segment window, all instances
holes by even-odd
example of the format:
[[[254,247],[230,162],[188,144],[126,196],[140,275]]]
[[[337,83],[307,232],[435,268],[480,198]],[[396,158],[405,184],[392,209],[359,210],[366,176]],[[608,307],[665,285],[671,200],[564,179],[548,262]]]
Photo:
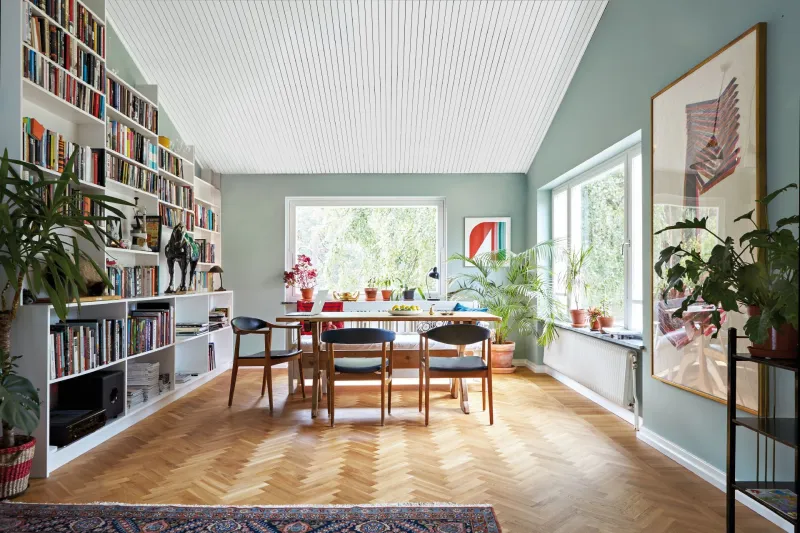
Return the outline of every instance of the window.
[[[553,190],[552,197],[552,237],[574,251],[593,247],[584,267],[585,294],[579,294],[581,307],[597,306],[603,301],[607,302],[615,319],[628,328],[641,331],[642,327],[643,299],[642,274],[642,168],[641,145],[637,146],[592,168]],[[554,261],[555,295],[562,303],[569,304],[563,279],[566,263],[562,254]]]
[[[373,278],[379,282],[387,279],[392,288],[421,288],[427,296],[429,290],[436,295],[441,293],[441,284],[446,280],[444,230],[445,204],[442,198],[406,198],[329,197],[325,198],[287,198],[287,232],[286,269],[290,268],[300,253],[310,257],[318,272],[317,287],[340,291],[362,291]],[[428,274],[432,267],[437,267],[440,274],[439,280],[429,278]],[[287,297],[298,294],[287,289]]]

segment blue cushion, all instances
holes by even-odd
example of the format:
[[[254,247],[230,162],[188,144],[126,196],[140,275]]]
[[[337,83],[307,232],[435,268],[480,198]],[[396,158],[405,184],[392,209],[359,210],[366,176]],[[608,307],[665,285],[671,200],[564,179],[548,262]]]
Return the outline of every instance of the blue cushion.
[[[335,358],[334,364],[336,372],[349,373],[368,373],[379,372],[381,369],[381,357],[368,358],[356,357]]]
[[[462,357],[430,357],[430,370],[435,371],[442,371],[451,372],[485,370],[487,366],[481,357],[477,356],[466,356]]]
[[[478,308],[468,307],[463,305],[459,302],[457,302],[452,311],[461,312],[488,312],[488,308]]]

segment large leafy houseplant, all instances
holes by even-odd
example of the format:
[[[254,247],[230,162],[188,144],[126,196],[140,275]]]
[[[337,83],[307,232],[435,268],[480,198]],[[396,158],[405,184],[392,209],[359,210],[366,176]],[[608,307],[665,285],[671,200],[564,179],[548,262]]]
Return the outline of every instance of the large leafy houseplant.
[[[789,228],[798,224],[798,214],[778,220],[772,229],[768,221],[761,228],[753,219],[755,209],[736,218],[734,222],[749,222],[755,227],[741,236],[738,243],[731,237],[722,238],[708,228],[707,217],[682,221],[657,231],[656,235],[668,231],[702,231],[711,234],[718,242],[707,257],[700,254],[696,247],[688,246],[683,242],[663,249],[654,267],[657,274],[667,280],[661,294],[665,300],[674,292],[687,295],[672,316],[682,317],[691,305],[701,301],[716,306],[710,314],[712,323],[716,328],[714,338],[719,333],[721,326],[721,310],[738,313],[740,306],[749,307],[751,314],[744,327],[745,333],[754,344],[759,345],[767,341],[773,330],[779,331],[787,325],[796,331],[798,326],[798,236]],[[786,191],[798,188],[797,184],[791,184],[757,201],[765,207],[775,198]]]
[[[471,258],[455,253],[449,260],[463,261],[477,270],[461,272],[450,279],[450,285],[454,287],[448,295],[456,299],[474,299],[490,313],[501,317],[495,328],[495,345],[509,344],[509,337],[513,334],[536,337],[538,344],[546,346],[557,337],[555,323],[558,316],[560,305],[553,295],[550,271],[540,263],[549,261],[555,248],[550,240],[520,253],[507,252],[500,254],[490,252],[479,254]]]
[[[568,248],[564,253],[566,264],[561,280],[565,287],[568,299],[568,307],[574,303],[574,306],[569,309],[573,327],[585,326],[588,314],[586,310],[580,307],[580,293],[585,294],[588,287],[585,281],[584,274],[584,267],[592,251],[592,247],[574,250]]]
[[[0,264],[4,279],[0,299],[0,412],[3,430],[2,448],[12,447],[15,441],[13,431],[15,427],[30,435],[39,423],[39,400],[37,392],[29,380],[14,371],[18,357],[11,357],[11,326],[18,313],[24,283],[35,294],[46,293],[57,316],[62,320],[66,320],[68,303],[73,299],[80,304],[80,297],[87,289],[80,263],[89,264],[106,285],[111,286],[105,272],[80,246],[92,246],[97,249],[101,248],[103,239],[109,237],[104,225],[114,216],[126,218],[113,204],[133,205],[123,200],[96,194],[73,194],[71,187],[81,184],[72,169],[77,151],[66,163],[63,173],[55,179],[46,178],[37,167],[29,163],[9,159],[7,149],[0,162]],[[84,213],[82,198],[88,198],[107,211],[107,216],[95,216]],[[34,179],[23,178],[13,165],[25,167],[34,174]]]

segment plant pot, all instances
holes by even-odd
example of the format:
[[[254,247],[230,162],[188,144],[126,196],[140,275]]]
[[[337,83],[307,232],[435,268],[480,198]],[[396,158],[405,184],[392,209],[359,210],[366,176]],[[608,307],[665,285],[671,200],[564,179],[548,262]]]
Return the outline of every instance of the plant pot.
[[[502,374],[506,374],[515,372],[516,368],[513,364],[513,357],[515,349],[515,342],[508,342],[503,344],[492,344],[492,373]]]
[[[589,320],[590,330],[593,331],[599,331],[601,330],[601,326],[600,319],[599,317],[592,319],[590,316]]]
[[[779,329],[773,328],[769,328],[767,332],[768,337],[765,342],[748,347],[750,354],[755,357],[760,357],[780,359],[796,359],[798,352],[798,331],[788,323],[784,323]],[[757,316],[761,314],[760,308],[756,306],[748,306],[748,316]]]
[[[414,300],[416,291],[416,288],[411,289],[403,290],[403,296],[404,300],[409,301],[410,301]]]
[[[584,309],[572,309],[569,311],[571,318],[573,327],[585,327],[587,322],[588,312]]]
[[[301,289],[301,296],[303,301],[308,301],[313,300],[314,294],[314,289],[313,287],[311,288],[305,288]]]
[[[36,438],[25,436],[15,436],[16,447],[0,449],[0,499],[12,498],[23,494],[27,489],[35,448]]]
[[[384,289],[380,291],[382,296],[383,301],[390,301],[392,296],[393,290],[389,289]]]
[[[366,301],[375,301],[377,295],[378,289],[374,288],[364,288],[365,296]]]
[[[600,327],[601,329],[613,327],[614,323],[614,317],[610,316],[605,316],[603,317],[599,317],[599,321]]]

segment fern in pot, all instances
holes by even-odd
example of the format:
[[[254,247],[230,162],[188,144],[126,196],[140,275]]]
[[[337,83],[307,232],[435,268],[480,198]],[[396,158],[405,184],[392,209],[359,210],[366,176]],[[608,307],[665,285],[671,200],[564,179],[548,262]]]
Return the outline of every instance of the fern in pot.
[[[506,252],[502,254],[488,252],[469,258],[462,254],[454,254],[449,261],[462,261],[475,268],[455,275],[449,280],[452,290],[448,293],[451,299],[467,299],[476,301],[478,305],[501,319],[495,326],[492,350],[493,360],[493,371],[500,373],[514,372],[513,360],[515,343],[510,336],[533,336],[541,346],[546,346],[557,337],[556,322],[561,306],[553,296],[550,270],[541,265],[540,260],[549,263],[554,247],[553,242],[546,242],[520,253]]]
[[[753,219],[754,209],[736,218],[733,222],[753,224],[754,228],[742,235],[737,244],[732,237],[721,238],[708,228],[707,218],[685,220],[656,232],[692,230],[707,232],[718,241],[706,258],[695,249],[682,243],[662,249],[655,265],[655,273],[666,280],[661,295],[666,301],[671,291],[687,295],[672,316],[681,317],[694,304],[702,302],[716,306],[711,313],[711,322],[715,327],[714,338],[721,329],[721,311],[737,312],[746,307],[749,317],[743,329],[753,345],[749,348],[751,355],[776,358],[796,358],[798,339],[798,279],[799,243],[796,227],[799,219],[797,214],[780,219],[772,229],[768,221],[762,229]],[[768,195],[758,202],[765,206],[782,193],[798,188],[797,184],[791,184]]]
[[[82,198],[88,198],[121,219],[126,216],[111,204],[133,205],[128,202],[104,195],[76,194],[72,187],[80,183],[72,169],[76,153],[69,159],[61,176],[56,179],[47,179],[37,167],[28,163],[9,159],[6,150],[0,162],[0,263],[3,281],[0,293],[0,417],[2,423],[2,441],[0,445],[0,499],[16,496],[26,489],[35,447],[35,439],[30,436],[39,424],[40,402],[37,390],[28,379],[16,372],[17,362],[21,356],[12,356],[12,324],[18,313],[24,285],[35,294],[46,293],[57,316],[63,321],[67,318],[69,302],[74,299],[79,303],[81,295],[86,293],[87,285],[81,271],[81,263],[90,265],[104,284],[111,286],[104,271],[81,247],[82,243],[100,250],[104,238],[108,237],[104,223],[113,217],[90,216],[83,212]],[[13,165],[21,165],[34,174],[34,179],[23,178]]]

